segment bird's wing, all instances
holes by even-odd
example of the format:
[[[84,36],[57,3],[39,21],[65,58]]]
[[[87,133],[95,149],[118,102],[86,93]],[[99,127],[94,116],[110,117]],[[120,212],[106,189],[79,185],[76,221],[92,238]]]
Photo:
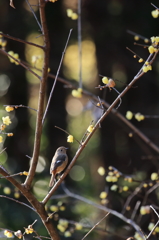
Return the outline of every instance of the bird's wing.
[[[61,166],[61,165],[66,159],[66,155],[62,154],[64,155],[61,155],[57,156],[56,161],[52,166],[51,164],[50,173],[52,173],[52,171],[56,169],[60,166]]]

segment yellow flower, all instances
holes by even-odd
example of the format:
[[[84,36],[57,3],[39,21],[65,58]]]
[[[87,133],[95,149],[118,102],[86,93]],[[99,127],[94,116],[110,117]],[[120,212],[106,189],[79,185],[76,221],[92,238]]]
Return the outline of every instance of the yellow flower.
[[[148,50],[150,54],[154,53],[156,51],[156,47],[155,49],[152,45],[148,47]]]
[[[13,133],[8,133],[7,135],[8,137],[13,136]]]
[[[154,225],[154,223],[150,222],[148,226],[148,230],[151,231],[153,229]]]
[[[5,116],[7,117],[2,117],[3,124],[7,125],[11,124],[11,121],[9,116]]]
[[[137,36],[134,36],[134,40],[137,41],[140,39],[139,36],[135,35]]]
[[[59,224],[57,226],[57,230],[58,228],[60,232],[65,232],[66,229],[63,225]]]
[[[79,223],[75,223],[75,229],[77,230],[81,230],[83,228],[82,224]]]
[[[89,128],[88,126],[87,130],[90,134],[93,130],[94,129],[93,125],[89,125]]]
[[[71,232],[69,231],[65,231],[64,236],[66,237],[70,237],[71,236]]]
[[[14,196],[16,199],[20,198],[20,193],[19,192],[15,192],[14,195]]]
[[[128,189],[128,186],[124,186],[123,189],[123,191],[128,191],[129,187]]]
[[[73,20],[77,20],[78,18],[78,14],[76,13],[72,13],[71,18]]]
[[[141,121],[145,119],[144,115],[141,114],[141,113],[137,113],[135,114],[135,118],[137,121]]]
[[[118,188],[119,187],[115,184],[113,184],[110,189],[113,191],[116,191]]]
[[[152,181],[157,180],[158,180],[159,175],[157,174],[159,173],[153,172],[151,175],[151,179]]]
[[[67,208],[63,205],[59,207],[60,212],[61,211],[65,211],[66,209]]]
[[[105,199],[107,197],[107,193],[104,191],[100,193],[100,197],[101,199]]]
[[[77,90],[72,90],[72,96],[79,98],[83,97],[82,96],[82,88],[78,88]]]
[[[107,77],[103,77],[102,80],[102,81],[104,84],[108,84],[109,80]]]
[[[21,231],[22,230],[17,230],[19,231],[14,232],[14,235],[18,237],[20,240],[23,236],[23,235]]]
[[[1,135],[0,137],[0,143],[4,142],[3,141],[3,137]]]
[[[73,10],[71,9],[67,9],[67,16],[70,17],[72,16]]]
[[[143,59],[141,57],[138,61],[139,63],[143,62]]]
[[[159,16],[159,12],[158,9],[154,9],[156,10],[151,11],[151,14],[153,18],[157,18]]]
[[[133,113],[131,111],[127,111],[126,114],[126,118],[129,120],[131,120],[133,116]]]
[[[12,238],[13,236],[12,232],[8,230],[5,230],[4,233],[5,236],[7,236],[7,238]]]
[[[23,175],[28,176],[28,172],[24,171],[23,174]]]
[[[35,231],[34,230],[29,224],[28,228],[25,228],[25,233],[27,234],[31,234]]]
[[[8,106],[7,105],[5,109],[8,113],[9,112],[14,110],[14,107]]]
[[[8,195],[11,194],[11,189],[8,187],[4,187],[3,192]]]
[[[49,0],[49,1],[54,3],[55,2],[59,0]]]
[[[100,166],[102,167],[99,167],[97,171],[99,174],[100,175],[102,176],[105,175],[105,171],[104,167]]]
[[[73,143],[73,139],[74,140],[72,135],[69,135],[67,138],[67,142]]]
[[[150,212],[150,206],[141,206],[140,211],[141,216],[142,215],[149,214]]]
[[[58,206],[55,205],[51,205],[50,208],[51,211],[54,212],[58,211]]]

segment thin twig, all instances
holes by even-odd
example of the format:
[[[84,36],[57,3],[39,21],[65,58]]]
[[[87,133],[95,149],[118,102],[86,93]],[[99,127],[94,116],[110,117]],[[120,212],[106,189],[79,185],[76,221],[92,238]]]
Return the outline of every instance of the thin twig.
[[[75,194],[71,192],[65,187],[64,183],[62,184],[64,192],[70,197],[77,199],[90,205],[91,205],[91,206],[106,212],[108,213],[108,212],[113,215],[117,217],[133,227],[140,235],[144,240],[145,240],[145,237],[139,226],[132,220],[127,218],[122,214],[114,210],[108,208],[108,207],[101,205],[100,205],[88,199],[77,194]]]
[[[2,105],[4,106],[8,106],[12,107],[17,108],[21,107],[31,109],[29,110],[33,110],[37,112],[37,109],[31,108],[31,107],[20,104],[21,105]]]
[[[149,238],[159,223],[159,215],[155,209],[154,209],[152,205],[150,205],[150,208],[154,211],[158,218],[158,220],[156,224],[155,224],[153,228],[150,232],[146,238],[147,240]]]
[[[1,198],[5,198],[15,202],[19,204],[23,205],[29,208],[35,212],[37,211],[32,207],[28,205],[13,198],[7,197],[9,196],[1,195],[0,196]]]
[[[5,148],[1,150],[0,155],[4,152],[7,148]]]
[[[43,49],[45,47],[42,46],[28,41],[13,37],[8,34],[0,33],[1,36],[2,34],[2,36],[7,38],[10,39],[11,39],[17,42],[21,42],[22,43],[31,45],[36,47],[39,48]]]
[[[57,128],[61,130],[67,134],[70,135],[67,131],[57,126],[54,127]],[[81,145],[83,145],[79,142],[81,141],[79,141],[75,138],[74,139]],[[73,137],[74,137],[74,136],[73,135]]]
[[[91,233],[93,229],[101,223],[110,213],[108,212],[102,219],[93,226],[90,230],[82,239],[83,240]]]
[[[42,33],[43,33],[43,30],[41,25],[37,18],[35,13],[33,9],[28,0],[25,0],[27,3],[36,21]]]
[[[136,214],[141,203],[141,201],[137,201],[135,205],[134,209],[131,216],[131,219],[134,220]]]
[[[30,72],[40,80],[41,80],[41,77],[38,75],[28,67],[20,61],[15,58],[11,55],[6,52],[5,50],[1,49],[0,48],[0,52],[1,52],[5,55],[13,59],[14,59],[15,63],[16,62]]]
[[[64,50],[62,53],[62,55],[59,65],[56,75],[51,91],[49,97],[45,111],[43,116],[42,123],[43,125],[45,120],[45,119],[50,103],[55,87],[59,73],[61,66],[63,61],[64,55],[66,51],[67,46],[71,35],[71,33],[73,29],[70,29],[68,37],[65,45]]]

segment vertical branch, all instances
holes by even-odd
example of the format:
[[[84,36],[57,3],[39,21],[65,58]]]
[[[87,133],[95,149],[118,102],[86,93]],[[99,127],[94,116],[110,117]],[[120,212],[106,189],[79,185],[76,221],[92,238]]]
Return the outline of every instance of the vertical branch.
[[[40,8],[39,8],[41,23],[42,28],[42,32],[44,39],[44,62],[42,71],[42,75],[40,83],[39,96],[38,107],[36,124],[35,137],[33,153],[33,156],[31,161],[31,165],[29,170],[29,174],[24,184],[27,189],[30,189],[33,178],[34,177],[37,164],[39,155],[40,148],[40,144],[42,129],[42,122],[44,106],[44,102],[46,90],[46,83],[48,74],[49,58],[49,51],[50,47],[49,40],[48,32],[46,23],[45,10],[45,6],[46,2],[43,0],[39,0],[39,4]]]
[[[78,0],[78,49],[79,65],[79,88],[82,88],[82,43],[81,28],[81,0]]]

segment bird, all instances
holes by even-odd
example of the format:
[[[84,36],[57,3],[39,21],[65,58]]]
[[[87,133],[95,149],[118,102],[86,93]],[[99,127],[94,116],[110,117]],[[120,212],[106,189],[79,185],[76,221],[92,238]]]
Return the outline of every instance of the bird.
[[[68,148],[66,148],[62,146],[58,148],[55,153],[52,159],[51,165],[50,168],[50,174],[52,174],[51,177],[49,185],[49,187],[52,187],[54,184],[55,179],[56,175],[62,172],[66,167],[68,163],[68,157],[66,153],[67,149]]]

